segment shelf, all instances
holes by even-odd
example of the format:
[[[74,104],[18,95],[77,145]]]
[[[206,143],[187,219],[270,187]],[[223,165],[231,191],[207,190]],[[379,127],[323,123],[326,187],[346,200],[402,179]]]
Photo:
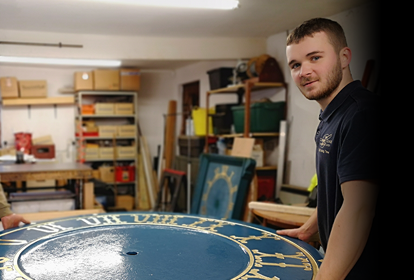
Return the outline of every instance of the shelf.
[[[273,132],[260,132],[258,133],[249,133],[249,137],[278,137],[279,135],[279,133]],[[242,133],[236,133],[234,134],[228,134],[216,135],[210,134],[209,137],[229,138],[243,137],[245,135]]]
[[[14,106],[35,105],[46,105],[69,104],[73,104],[75,103],[74,96],[67,96],[65,97],[59,97],[37,98],[27,98],[7,99],[3,99],[2,102],[3,106]]]
[[[91,115],[93,114],[89,115],[88,114],[84,115],[80,115],[76,116],[78,118],[82,117],[83,118],[133,118],[136,116],[134,115]]]
[[[261,167],[256,167],[255,169],[260,171],[263,170],[277,170],[277,166],[263,166]]]
[[[88,95],[118,95],[116,96],[123,95],[136,95],[137,92],[133,91],[79,91],[75,93],[77,94]]]
[[[114,139],[114,137],[82,137],[82,140],[97,140]],[[115,140],[121,140],[136,139],[136,137],[134,136],[127,136],[125,137],[117,136],[116,135]],[[81,137],[77,136],[76,135],[76,139],[81,139]]]
[[[129,185],[134,184],[137,182],[135,181],[131,181],[127,182],[103,182],[110,185],[115,185],[113,184],[120,185]]]
[[[258,83],[254,83],[253,87],[250,89],[253,91],[260,90],[268,88],[283,87],[285,87],[285,84],[283,83],[260,82],[259,82]],[[245,87],[245,84],[241,84],[239,85],[231,86],[226,88],[222,88],[214,90],[209,91],[208,93],[211,94],[230,93],[236,93],[241,89]]]
[[[115,159],[111,158],[102,158],[98,159],[86,159],[83,161],[88,162],[98,162],[107,161],[111,161],[111,162],[115,160],[116,161],[133,161],[137,159],[135,158],[119,158]]]

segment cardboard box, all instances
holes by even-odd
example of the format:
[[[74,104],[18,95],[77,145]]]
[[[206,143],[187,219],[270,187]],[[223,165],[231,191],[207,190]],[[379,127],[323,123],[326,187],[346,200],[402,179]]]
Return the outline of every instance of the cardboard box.
[[[95,115],[114,115],[114,103],[96,103],[95,106]]]
[[[84,149],[85,155],[85,160],[88,160],[99,159],[99,149],[101,148],[86,148]]]
[[[93,78],[94,90],[119,90],[120,88],[120,79],[119,70],[108,70],[104,69],[106,70],[94,70],[93,73]]]
[[[47,81],[45,80],[28,80],[22,81],[22,80],[18,82],[19,85],[20,97],[25,98],[42,98],[47,97]]]
[[[129,211],[133,210],[134,206],[134,197],[129,195],[117,195],[116,198],[116,207],[123,208]]]
[[[115,103],[114,110],[115,115],[133,115],[134,113],[134,104],[132,103]]]
[[[100,147],[99,150],[99,157],[102,159],[113,159],[114,157],[114,148],[112,147]]]
[[[31,149],[31,153],[35,158],[42,159],[51,159],[55,158],[55,145],[32,145]]]
[[[15,156],[16,155],[16,151],[15,147],[8,147],[6,148],[0,149],[0,156],[7,155],[11,155]]]
[[[14,77],[3,77],[1,78],[0,79],[0,85],[1,95],[3,99],[12,98],[18,98],[19,96],[18,83],[16,78]]]
[[[107,182],[111,183],[115,181],[115,171],[114,167],[108,166],[101,166],[97,169],[99,169],[101,181],[106,182]]]
[[[54,143],[52,139],[51,135],[47,135],[45,136],[34,138],[32,140],[32,144],[35,145],[53,145]]]
[[[91,72],[75,72],[74,75],[74,87],[75,91],[88,90],[93,90],[94,86],[93,81],[93,73]]]
[[[119,125],[121,126],[117,126],[117,135],[121,137],[136,137],[137,134],[136,125]]]
[[[118,159],[126,158],[131,159],[135,157],[136,155],[136,147],[134,146],[117,146],[116,149],[116,155]]]
[[[140,70],[138,69],[121,69],[120,72],[120,86],[121,90],[125,90],[138,91],[140,88]]]
[[[111,138],[117,135],[117,126],[98,126],[99,137],[107,137]]]

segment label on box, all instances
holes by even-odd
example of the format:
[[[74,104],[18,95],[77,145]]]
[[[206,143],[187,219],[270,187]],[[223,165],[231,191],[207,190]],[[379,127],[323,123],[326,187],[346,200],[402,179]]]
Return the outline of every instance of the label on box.
[[[47,97],[47,82],[44,80],[35,80],[31,81],[19,81],[20,96],[29,98],[36,97]]]
[[[75,91],[86,90],[93,90],[93,77],[92,72],[75,72],[75,86],[74,84]]]

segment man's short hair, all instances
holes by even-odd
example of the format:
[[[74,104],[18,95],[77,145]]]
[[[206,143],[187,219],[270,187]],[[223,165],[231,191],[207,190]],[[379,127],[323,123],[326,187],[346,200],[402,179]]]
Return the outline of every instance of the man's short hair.
[[[289,35],[287,39],[287,46],[292,44],[296,44],[306,37],[313,37],[313,34],[320,32],[324,32],[326,33],[331,44],[338,53],[342,48],[347,47],[347,44],[345,34],[341,26],[337,22],[324,18],[316,18],[306,21],[302,24],[294,29]]]

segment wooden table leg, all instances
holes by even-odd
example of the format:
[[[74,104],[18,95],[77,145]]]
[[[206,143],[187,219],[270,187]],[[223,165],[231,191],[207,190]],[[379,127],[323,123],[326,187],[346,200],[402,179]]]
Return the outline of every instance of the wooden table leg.
[[[93,209],[94,207],[94,186],[93,182],[84,182],[83,189],[83,209]]]

